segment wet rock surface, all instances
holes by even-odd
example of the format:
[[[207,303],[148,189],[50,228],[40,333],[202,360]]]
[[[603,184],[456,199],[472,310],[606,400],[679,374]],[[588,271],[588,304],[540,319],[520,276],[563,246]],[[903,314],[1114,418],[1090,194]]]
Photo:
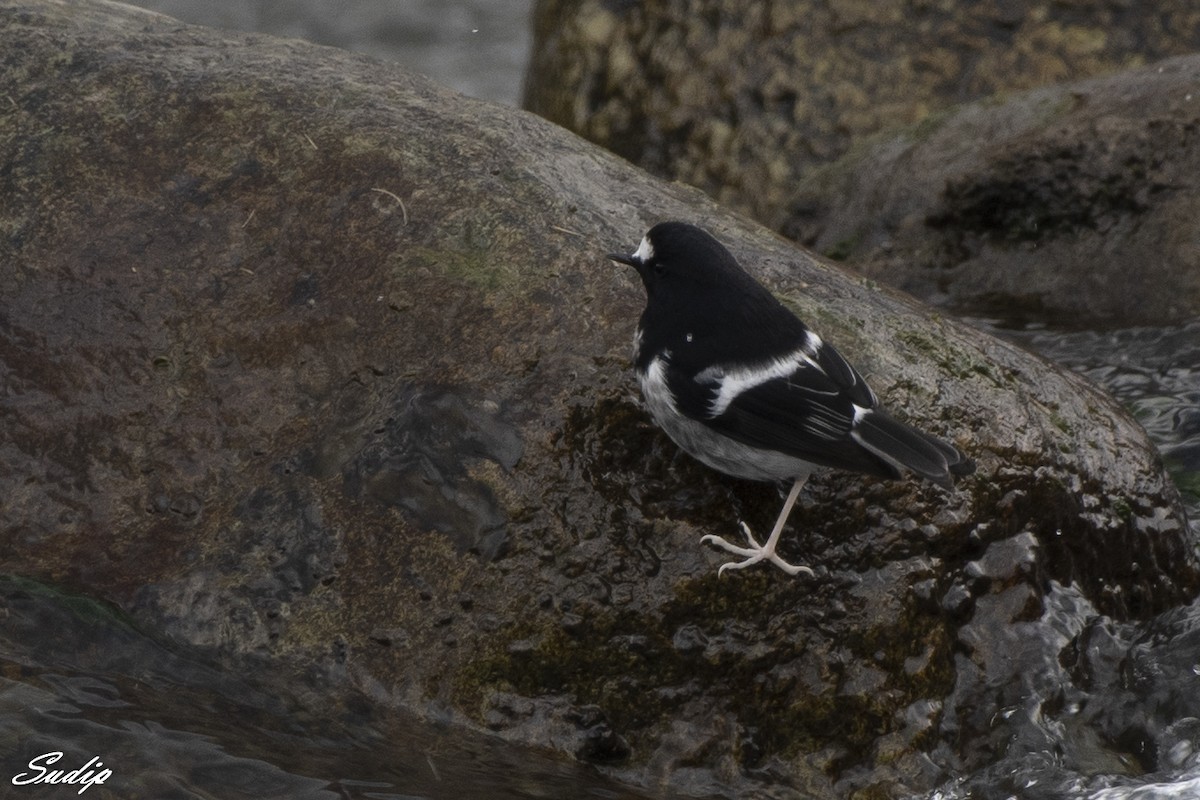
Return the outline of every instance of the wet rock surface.
[[[1004,629],[1004,644],[988,632],[989,645],[971,651],[974,664],[989,662],[989,675],[1010,674],[1009,681],[986,684],[970,669],[960,669],[958,685],[946,704],[963,727],[943,732],[955,737],[976,731],[975,748],[959,754],[962,777],[941,786],[933,796],[947,799],[1033,797],[1049,800],[1132,800],[1190,796],[1200,784],[1200,760],[1196,753],[1196,679],[1198,610],[1195,603],[1165,613],[1146,624],[1119,623],[1103,615],[1072,589],[1051,583],[1039,615],[1021,617],[1013,611],[1021,606],[1020,597],[999,595],[980,609],[973,624],[964,627],[964,644],[971,645],[971,630]],[[999,704],[988,717],[970,705],[981,695],[994,693]]]
[[[388,65],[309,45],[198,29],[116,4],[10,2],[0,20],[0,92],[14,106],[0,118],[0,265],[0,414],[0,544],[4,571],[63,585],[118,606],[148,630],[228,665],[281,664],[316,676],[331,707],[364,695],[379,706],[428,714],[591,761],[630,781],[697,794],[840,797],[924,790],[1001,757],[988,722],[1006,700],[994,692],[1026,663],[1051,663],[1064,642],[1023,637],[1013,653],[1011,626],[1044,621],[1058,585],[1118,622],[1171,608],[1200,588],[1194,540],[1157,456],[1134,421],[1092,385],[864,280],[849,277],[680,187],[669,187],[534,117],[465,99]],[[816,580],[796,582],[764,568],[721,579],[699,536],[771,524],[780,502],[773,487],[728,481],[680,455],[637,405],[627,357],[642,290],[601,254],[634,244],[653,220],[687,218],[711,229],[867,375],[891,410],[955,440],[980,466],[955,492],[831,473],[811,481],[782,555],[819,566]]]

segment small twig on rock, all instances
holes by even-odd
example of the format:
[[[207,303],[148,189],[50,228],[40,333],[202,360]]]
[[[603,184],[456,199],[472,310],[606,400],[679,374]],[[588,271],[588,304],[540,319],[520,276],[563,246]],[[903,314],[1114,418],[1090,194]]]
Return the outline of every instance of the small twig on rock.
[[[403,222],[404,226],[408,224],[408,216],[405,204],[399,196],[388,190],[380,188],[372,188],[371,191],[380,193],[388,196],[394,199],[399,205],[402,212]]]

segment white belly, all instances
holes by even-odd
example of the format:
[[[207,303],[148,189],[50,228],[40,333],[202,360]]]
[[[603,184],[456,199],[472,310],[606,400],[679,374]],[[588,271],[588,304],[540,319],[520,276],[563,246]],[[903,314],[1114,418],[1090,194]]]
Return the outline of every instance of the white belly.
[[[751,447],[715,432],[706,426],[681,414],[677,411],[663,372],[663,363],[655,358],[645,375],[639,375],[640,388],[652,417],[674,442],[690,455],[717,471],[739,478],[764,481],[789,481],[809,476],[817,467],[811,463],[773,450]]]

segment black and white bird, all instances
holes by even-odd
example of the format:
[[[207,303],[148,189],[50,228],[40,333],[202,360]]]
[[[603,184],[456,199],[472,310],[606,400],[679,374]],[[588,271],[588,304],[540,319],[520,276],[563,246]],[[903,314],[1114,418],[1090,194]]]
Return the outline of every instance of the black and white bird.
[[[809,567],[789,564],[776,553],[779,537],[799,493],[812,471],[829,466],[893,479],[909,472],[951,489],[954,475],[973,472],[974,464],[955,447],[892,418],[879,407],[877,397],[854,368],[740,266],[727,249],[708,233],[685,222],[664,222],[651,228],[632,255],[610,254],[609,259],[635,267],[644,284],[648,300],[635,335],[635,366],[644,400],[656,423],[685,451],[714,470],[744,479],[792,483],[784,505],[767,542],[760,544],[743,521],[740,526],[749,546],[736,545],[715,534],[701,539],[743,558],[723,564],[717,574],[768,560],[790,574],[813,573]]]

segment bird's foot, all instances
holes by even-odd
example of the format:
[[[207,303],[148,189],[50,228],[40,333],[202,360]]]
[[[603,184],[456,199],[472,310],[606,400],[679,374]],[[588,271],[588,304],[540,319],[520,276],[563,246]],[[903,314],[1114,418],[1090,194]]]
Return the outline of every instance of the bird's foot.
[[[807,566],[790,564],[782,559],[775,551],[774,543],[770,542],[766,546],[759,544],[745,523],[740,521],[739,527],[751,546],[743,547],[731,543],[721,537],[709,534],[701,537],[701,543],[712,544],[736,555],[744,557],[744,561],[733,561],[722,564],[718,571],[718,577],[728,569],[742,569],[764,560],[769,561],[793,577],[803,572],[810,576],[814,575],[813,570]]]

